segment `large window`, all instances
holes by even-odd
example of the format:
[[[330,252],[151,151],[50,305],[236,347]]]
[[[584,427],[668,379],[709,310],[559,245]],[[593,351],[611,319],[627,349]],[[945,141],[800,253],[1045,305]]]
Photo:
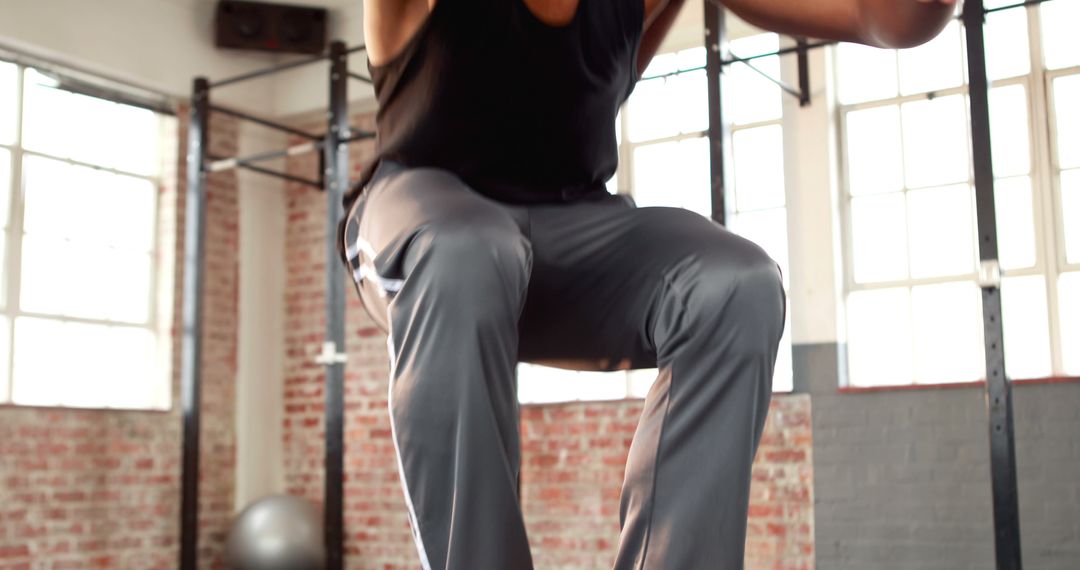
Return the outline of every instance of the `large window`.
[[[684,207],[709,218],[711,214],[707,87],[704,47],[656,55],[619,116],[620,172],[609,184],[609,190],[631,193],[639,207],[660,206]],[[733,194],[727,197],[729,229],[761,244],[780,265],[787,279],[787,214],[783,170],[782,93],[778,86],[745,65],[738,63],[726,68],[724,109],[732,123],[734,166]],[[524,364],[519,367],[519,398],[524,402],[540,402],[645,397],[657,374],[657,369],[606,373],[565,371]],[[733,54],[745,56],[774,51],[779,47],[776,34],[761,34],[735,40],[730,45]],[[792,383],[790,339],[786,331],[779,352],[774,384],[775,391],[790,391]],[[779,78],[778,57],[755,59],[754,68]]]
[[[160,362],[155,322],[157,193],[161,164],[162,118],[154,112],[64,90],[55,79],[34,69],[0,61],[0,255],[4,267],[0,303],[0,402],[19,405],[152,409],[169,407],[170,387]]]
[[[836,49],[845,181],[845,249],[850,383],[857,386],[974,381],[984,377],[980,296],[976,280],[978,257],[963,32],[960,22],[954,20],[937,39],[915,49],[894,52],[845,43]],[[992,138],[1001,263],[1005,276],[1002,287],[1007,373],[1014,378],[1034,378],[1062,374],[1080,374],[1080,331],[1075,323],[1080,312],[1080,192],[1080,52],[1075,35],[1066,28],[1080,15],[1080,4],[1069,0],[1055,0],[1036,8],[1006,10],[988,15],[986,27]],[[1008,0],[993,0],[988,7],[1009,4]]]

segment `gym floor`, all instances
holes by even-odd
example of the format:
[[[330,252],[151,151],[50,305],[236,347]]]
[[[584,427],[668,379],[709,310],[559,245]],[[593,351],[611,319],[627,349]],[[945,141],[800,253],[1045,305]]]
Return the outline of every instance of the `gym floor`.
[[[994,569],[994,513],[979,277],[963,26],[957,21],[927,46],[898,52],[842,44],[808,51],[808,105],[764,76],[799,85],[797,58],[777,55],[729,66],[723,80],[733,168],[726,197],[727,227],[763,245],[783,268],[790,307],[766,430],[754,466],[745,566],[752,569]],[[188,120],[193,77],[225,78],[305,57],[213,46],[214,1],[198,0],[92,3],[67,0],[6,3],[0,11],[0,246],[0,568],[179,568],[184,404],[181,387]],[[263,496],[285,493],[319,505],[324,498],[326,369],[318,363],[325,333],[326,193],[301,181],[318,179],[323,162],[316,151],[259,162],[291,179],[225,167],[207,176],[203,289],[197,568],[223,568],[236,514]],[[1006,370],[1013,383],[1019,527],[1025,568],[1080,569],[1080,108],[1080,38],[1070,28],[1080,15],[1076,0],[1050,0],[1040,5],[992,13],[986,25],[1004,312]],[[521,499],[537,569],[609,569],[619,537],[619,494],[627,451],[654,371],[593,373],[524,366],[519,371],[522,447]],[[620,168],[608,188],[633,196],[639,207],[671,205],[711,214],[703,4],[691,0],[619,118]],[[343,556],[347,569],[417,567],[388,420],[386,339],[348,288],[346,307]],[[326,130],[328,66],[317,64],[215,89],[212,102],[314,134]],[[208,157],[248,156],[298,145],[306,139],[216,111],[209,116]],[[329,9],[328,38],[362,45],[360,0],[291,1]],[[729,52],[740,57],[773,52],[794,42],[728,17]],[[348,122],[355,131],[375,131],[371,87],[356,80],[349,85]],[[348,176],[354,180],[374,155],[374,140],[349,144]],[[352,56],[352,71],[365,70],[363,55]]]

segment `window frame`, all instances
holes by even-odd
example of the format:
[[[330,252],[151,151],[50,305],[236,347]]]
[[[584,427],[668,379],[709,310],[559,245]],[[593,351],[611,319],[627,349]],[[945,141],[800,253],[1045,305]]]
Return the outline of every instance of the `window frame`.
[[[6,362],[0,364],[7,367],[7,380],[5,385],[0,387],[0,407],[35,408],[39,407],[88,410],[169,411],[172,407],[171,388],[167,391],[171,395],[162,402],[151,402],[139,407],[113,406],[86,406],[67,404],[29,404],[16,402],[14,398],[16,384],[15,369],[16,320],[23,317],[55,321],[61,323],[77,323],[148,330],[158,344],[162,342],[158,311],[161,270],[161,195],[164,173],[160,167],[155,174],[141,174],[98,165],[24,148],[26,73],[36,67],[18,61],[0,60],[15,66],[16,76],[15,136],[10,144],[0,143],[0,147],[10,152],[10,177],[9,216],[4,230],[6,243],[3,255],[4,276],[0,280],[4,301],[0,314],[7,318],[8,352]],[[24,174],[25,159],[35,157],[122,176],[148,181],[153,185],[153,214],[148,287],[146,300],[147,321],[139,323],[25,311],[20,306],[22,282],[22,260],[25,229],[26,178]],[[129,105],[131,103],[97,95],[86,95],[118,104]],[[158,122],[158,132],[163,133],[163,116],[155,110]],[[51,88],[76,93],[59,85]]]
[[[1055,106],[1053,98],[1053,79],[1080,73],[1080,65],[1054,70],[1045,69],[1042,46],[1043,38],[1039,6],[1025,7],[1030,70],[1025,74],[990,81],[990,90],[1020,84],[1025,90],[1028,132],[1029,172],[1025,175],[995,177],[995,181],[1026,176],[1030,180],[1035,244],[1035,263],[1031,267],[1007,270],[1005,278],[1039,276],[1043,278],[1048,313],[1047,320],[1050,348],[1050,376],[1023,380],[1036,382],[1064,378],[1064,352],[1058,284],[1061,274],[1080,269],[1080,263],[1068,264],[1065,250],[1064,215],[1061,205],[1060,167],[1058,163]],[[833,75],[839,165],[839,203],[844,305],[853,292],[905,287],[910,293],[913,287],[951,283],[977,283],[978,271],[974,264],[970,273],[940,277],[914,278],[910,277],[910,252],[908,259],[908,277],[904,279],[866,283],[856,283],[851,189],[850,184],[847,127],[847,113],[960,94],[965,100],[965,120],[969,142],[971,127],[970,106],[967,102],[969,89],[967,73],[966,44],[960,43],[965,72],[960,85],[940,90],[846,104],[839,100],[839,77],[843,72],[836,47],[831,49],[832,64],[837,71]],[[850,378],[842,376],[840,389],[850,391],[904,389],[939,385],[946,386],[972,384],[966,380],[954,382],[920,382],[914,371],[908,383],[870,386],[852,384]],[[966,147],[969,169],[967,179],[954,185],[968,185],[971,190],[974,256],[978,256],[978,229],[975,215],[973,163],[970,142]],[[906,238],[910,236],[911,220],[905,208]],[[911,189],[906,184],[899,193],[906,196]],[[908,304],[909,321],[913,322],[912,305]],[[903,146],[904,129],[901,124],[900,141]]]

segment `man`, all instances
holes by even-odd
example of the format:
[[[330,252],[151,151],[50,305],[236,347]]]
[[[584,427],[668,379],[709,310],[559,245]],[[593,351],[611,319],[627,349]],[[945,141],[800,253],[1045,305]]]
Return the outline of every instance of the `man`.
[[[387,333],[391,361],[389,407],[404,496],[421,565],[425,569],[526,570],[532,563],[518,499],[519,447],[514,368],[518,360],[599,369],[659,367],[660,373],[648,396],[629,454],[621,500],[621,535],[615,569],[706,570],[742,568],[751,465],[768,409],[774,361],[784,322],[784,295],[778,268],[759,247],[684,209],[638,207],[603,188],[616,169],[615,115],[672,24],[683,0],[365,0],[365,31],[378,102],[378,160],[366,171],[363,185],[349,195],[339,239],[366,309]],[[726,7],[757,26],[785,33],[895,47],[914,46],[935,36],[951,16],[954,0],[725,0]]]

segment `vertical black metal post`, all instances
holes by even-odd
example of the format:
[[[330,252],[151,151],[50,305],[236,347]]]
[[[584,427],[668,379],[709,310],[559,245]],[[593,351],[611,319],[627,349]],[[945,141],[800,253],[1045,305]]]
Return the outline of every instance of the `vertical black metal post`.
[[[204,243],[205,233],[205,174],[204,170],[208,125],[209,99],[209,82],[201,77],[194,80],[189,118],[187,154],[187,183],[185,203],[181,368],[181,401],[183,418],[182,487],[180,551],[180,569],[195,570],[197,566],[198,509],[200,448],[201,356],[202,352]]]
[[[328,570],[340,570],[343,566],[343,481],[344,425],[345,273],[336,242],[336,226],[343,213],[342,197],[349,183],[348,146],[342,142],[350,136],[347,104],[348,58],[345,43],[333,42],[330,48],[330,70],[328,126],[324,150],[324,186],[327,201],[326,218],[327,237],[326,244],[326,327],[322,361],[326,368],[325,399],[325,457],[324,520]]]
[[[808,42],[804,37],[796,38],[797,48],[798,83],[800,107],[808,106],[811,103],[808,52]]]
[[[724,16],[723,9],[713,2],[704,2],[704,8],[706,59],[706,72],[708,87],[708,105],[709,127],[708,132],[711,181],[712,219],[721,224],[726,223],[726,209],[725,202],[727,183],[730,179],[728,172],[730,165],[731,141],[730,130],[723,121],[722,104],[722,78],[725,41]]]
[[[966,0],[963,10],[963,20],[966,31],[969,77],[969,93],[972,127],[972,144],[980,257],[982,264],[981,277],[987,378],[986,387],[986,401],[988,412],[996,561],[998,570],[1018,570],[1022,567],[1011,384],[1005,374],[1005,367],[995,202],[984,35],[984,0]]]

